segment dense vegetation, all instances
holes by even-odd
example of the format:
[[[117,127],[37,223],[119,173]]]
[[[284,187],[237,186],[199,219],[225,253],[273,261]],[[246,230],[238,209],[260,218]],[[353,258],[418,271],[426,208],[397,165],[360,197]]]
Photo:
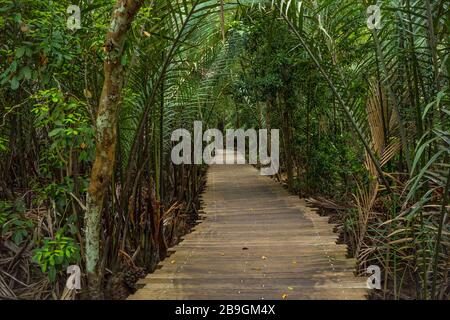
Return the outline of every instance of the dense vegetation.
[[[380,28],[368,28],[366,11],[371,1],[343,0],[299,1],[260,1],[174,0],[166,1],[120,0],[74,1],[0,0],[0,298],[62,298],[68,265],[77,264],[83,268],[85,289],[80,296],[123,298],[133,287],[135,279],[154,270],[159,260],[166,258],[167,248],[192,226],[200,209],[198,197],[203,185],[205,166],[171,164],[171,132],[178,128],[192,129],[194,120],[201,120],[210,128],[279,128],[281,132],[281,172],[275,177],[293,193],[317,199],[313,203],[331,212],[358,263],[357,270],[363,273],[368,265],[381,265],[384,277],[380,298],[449,299],[450,229],[448,215],[450,207],[450,111],[449,106],[450,40],[449,1],[433,1],[383,0]],[[74,3],[81,7],[81,29],[69,30],[67,8]]]

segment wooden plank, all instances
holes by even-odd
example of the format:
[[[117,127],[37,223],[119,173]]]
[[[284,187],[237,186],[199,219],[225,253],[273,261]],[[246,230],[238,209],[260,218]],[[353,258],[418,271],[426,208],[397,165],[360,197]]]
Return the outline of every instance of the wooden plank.
[[[231,300],[248,299],[281,299],[287,293],[287,299],[365,299],[367,294],[366,278],[354,277],[355,259],[346,259],[347,246],[336,244],[337,235],[333,231],[334,225],[328,223],[328,218],[320,216],[302,200],[290,194],[277,183],[269,178],[260,176],[258,171],[250,165],[212,165],[208,172],[206,189],[202,197],[203,206],[200,223],[176,246],[170,249],[172,253],[167,259],[160,263],[159,269],[138,282],[143,287],[128,299],[227,299]]]

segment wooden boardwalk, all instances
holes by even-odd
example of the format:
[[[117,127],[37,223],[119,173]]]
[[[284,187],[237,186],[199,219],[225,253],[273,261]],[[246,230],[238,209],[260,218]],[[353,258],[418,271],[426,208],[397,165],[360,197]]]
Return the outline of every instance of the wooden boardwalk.
[[[332,231],[334,226],[327,222],[327,218],[321,217],[306,205],[302,200],[288,194],[279,184],[267,177],[259,176],[259,171],[249,165],[212,165],[208,172],[206,189],[203,195],[204,212],[201,223],[176,246],[171,249],[174,253],[159,264],[160,268],[139,282],[145,286],[128,298],[133,300],[148,299],[248,299],[252,300],[269,299],[366,299],[366,278],[354,277],[355,260],[346,258],[347,246],[336,244],[337,235]]]

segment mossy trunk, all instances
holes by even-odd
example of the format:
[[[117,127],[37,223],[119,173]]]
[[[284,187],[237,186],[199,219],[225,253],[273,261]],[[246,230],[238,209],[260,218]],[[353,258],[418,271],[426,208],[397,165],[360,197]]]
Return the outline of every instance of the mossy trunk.
[[[118,0],[113,13],[109,30],[106,36],[106,40],[104,49],[105,53],[104,72],[104,83],[96,118],[96,150],[95,159],[91,173],[90,183],[87,194],[87,207],[85,215],[86,266],[89,293],[92,298],[101,298],[101,273],[99,266],[100,254],[101,220],[104,198],[110,184],[114,168],[117,139],[117,124],[118,110],[123,84],[123,67],[121,63],[126,35],[137,12],[143,4],[143,0]]]

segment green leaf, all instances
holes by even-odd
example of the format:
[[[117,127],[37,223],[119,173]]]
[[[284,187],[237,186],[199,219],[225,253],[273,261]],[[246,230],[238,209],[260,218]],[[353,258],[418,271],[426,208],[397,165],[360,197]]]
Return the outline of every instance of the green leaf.
[[[14,76],[11,81],[11,89],[13,90],[17,90],[19,88],[20,84],[19,79],[15,76]]]
[[[51,137],[57,136],[58,135],[62,132],[64,132],[64,129],[62,128],[57,128],[49,132],[48,136]]]
[[[33,51],[31,47],[26,47],[26,56],[28,57],[32,57]]]
[[[15,72],[17,70],[18,64],[16,60],[15,60],[11,63],[10,70],[11,72]]]
[[[50,280],[53,282],[56,280],[56,268],[54,267],[50,267],[49,270],[48,275]]]
[[[25,67],[21,69],[21,73],[23,73],[24,77],[26,80],[30,80],[32,75],[31,70],[28,66],[25,66]]]
[[[121,58],[121,62],[122,66],[126,66],[127,64],[127,62],[128,60],[126,55],[123,55]]]
[[[13,16],[14,21],[18,23],[21,22],[22,18],[21,14],[19,13],[14,14],[14,18]]]
[[[19,231],[20,232],[16,232],[13,236],[13,240],[16,245],[20,245],[21,241],[22,243],[23,238],[23,234]]]
[[[21,58],[25,53],[26,49],[27,48],[23,46],[23,47],[18,48],[16,51],[16,58]]]

